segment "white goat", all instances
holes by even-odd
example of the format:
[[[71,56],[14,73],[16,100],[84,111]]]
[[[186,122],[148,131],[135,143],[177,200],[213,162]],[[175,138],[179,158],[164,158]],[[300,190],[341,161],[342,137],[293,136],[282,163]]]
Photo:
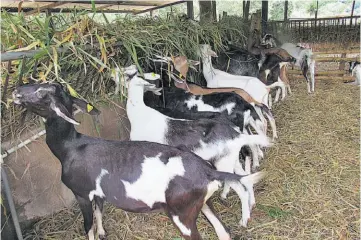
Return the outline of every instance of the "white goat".
[[[245,91],[257,101],[265,105],[270,108],[269,97],[269,89],[273,87],[267,86],[258,79],[258,78],[246,76],[233,75],[212,67],[211,57],[217,57],[217,54],[213,51],[212,51],[210,45],[204,44],[199,46],[203,64],[203,74],[207,82],[207,87],[211,88],[228,87],[233,87],[242,89]]]

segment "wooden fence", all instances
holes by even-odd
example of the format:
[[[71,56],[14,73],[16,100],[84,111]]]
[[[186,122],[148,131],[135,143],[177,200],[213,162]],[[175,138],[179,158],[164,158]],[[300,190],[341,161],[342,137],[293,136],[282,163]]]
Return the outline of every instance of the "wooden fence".
[[[338,44],[333,43],[329,44],[321,43],[316,44],[312,44],[310,46],[313,50],[315,57],[316,63],[315,80],[327,80],[340,81],[347,82],[355,80],[355,76],[350,76],[348,70],[348,66],[347,62],[352,61],[360,61],[360,47],[359,43],[355,44],[344,45],[342,46]],[[289,69],[287,72],[295,79],[303,79],[302,72],[299,70],[293,70]]]
[[[267,32],[272,34],[282,39],[289,38],[288,40],[293,40],[299,42],[345,42],[343,41],[352,42],[360,42],[360,16],[350,16],[348,17],[324,18],[313,19],[315,18],[301,19],[294,19],[286,21],[269,21],[267,24]]]

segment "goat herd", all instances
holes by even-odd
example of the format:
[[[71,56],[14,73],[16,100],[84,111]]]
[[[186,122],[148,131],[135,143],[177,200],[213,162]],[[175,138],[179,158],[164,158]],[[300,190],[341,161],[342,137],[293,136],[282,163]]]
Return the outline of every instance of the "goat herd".
[[[83,214],[85,231],[90,240],[95,239],[93,221],[93,212],[96,217],[97,232],[100,239],[106,238],[102,223],[103,204],[105,200],[119,208],[132,212],[141,213],[164,210],[185,239],[202,239],[196,225],[197,216],[202,212],[213,226],[219,239],[224,240],[231,239],[230,233],[212,208],[211,197],[224,183],[221,198],[226,198],[231,187],[241,199],[242,216],[239,224],[246,227],[252,208],[255,204],[253,185],[262,179],[264,173],[257,170],[260,161],[264,156],[262,149],[271,146],[271,141],[266,135],[268,121],[272,129],[272,139],[277,138],[276,123],[270,110],[272,102],[269,91],[277,86],[276,103],[282,91],[282,99],[286,94],[286,87],[290,93],[289,83],[285,73],[285,65],[290,61],[301,67],[308,82],[307,70],[311,70],[311,82],[307,84],[309,92],[314,90],[314,63],[310,49],[305,49],[292,44],[286,44],[275,54],[266,54],[255,60],[244,61],[250,57],[244,50],[233,47],[228,53],[221,53],[216,64],[219,69],[214,68],[210,58],[218,55],[207,45],[200,45],[200,52],[203,76],[207,82],[207,89],[186,80],[187,73],[195,69],[198,62],[189,60],[183,56],[172,58],[157,56],[154,60],[154,73],[144,73],[141,77],[135,64],[124,68],[116,68],[112,73],[118,89],[123,83],[128,89],[127,114],[131,124],[130,141],[113,141],[90,137],[77,132],[74,126],[79,124],[73,117],[73,106],[89,114],[96,115],[100,113],[95,107],[85,101],[71,95],[67,89],[58,83],[30,84],[17,87],[13,93],[14,103],[19,104],[45,119],[46,133],[46,141],[53,154],[60,160],[62,167],[62,181],[74,194]],[[163,88],[156,87],[156,81],[163,84]],[[170,71],[163,74],[165,64]],[[96,202],[94,213],[92,206],[92,201]],[[173,80],[171,85],[169,79]]]

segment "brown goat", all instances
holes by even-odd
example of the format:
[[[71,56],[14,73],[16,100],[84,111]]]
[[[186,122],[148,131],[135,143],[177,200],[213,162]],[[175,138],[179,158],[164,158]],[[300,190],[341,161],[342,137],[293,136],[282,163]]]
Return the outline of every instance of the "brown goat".
[[[181,83],[175,82],[176,87],[181,88],[185,90],[190,92],[195,95],[207,95],[212,93],[223,92],[233,92],[239,95],[240,96],[249,103],[253,103],[256,105],[260,105],[262,104],[257,101],[245,91],[243,89],[235,88],[210,88],[202,87],[198,85],[187,82],[183,80],[183,83]],[[183,56],[177,56],[179,57],[172,58],[173,63],[176,70],[181,73],[180,79],[183,75],[185,79],[188,71],[188,62],[187,57]]]

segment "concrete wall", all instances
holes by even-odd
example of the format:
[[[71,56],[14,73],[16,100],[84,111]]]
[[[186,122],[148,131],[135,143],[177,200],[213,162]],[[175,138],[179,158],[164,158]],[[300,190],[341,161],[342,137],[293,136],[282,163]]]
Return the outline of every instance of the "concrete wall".
[[[4,166],[10,182],[14,200],[17,208],[19,219],[23,226],[27,225],[40,217],[46,216],[62,209],[62,208],[71,206],[74,200],[73,194],[61,181],[61,165],[57,158],[53,156],[45,141],[45,135],[4,159]],[[130,125],[123,104],[116,102],[116,104],[108,104],[96,105],[101,112],[98,119],[93,119],[90,115],[79,113],[74,117],[82,123],[77,128],[78,131],[85,134],[114,140],[127,140],[129,136]],[[11,226],[7,226],[1,234],[3,239],[16,239],[10,236]],[[19,138],[23,141],[37,133],[36,130],[24,132]],[[3,149],[8,149],[9,143],[3,143]],[[2,225],[4,224],[6,219],[2,218]],[[5,198],[4,193],[1,197]],[[6,213],[9,214],[9,209]]]

